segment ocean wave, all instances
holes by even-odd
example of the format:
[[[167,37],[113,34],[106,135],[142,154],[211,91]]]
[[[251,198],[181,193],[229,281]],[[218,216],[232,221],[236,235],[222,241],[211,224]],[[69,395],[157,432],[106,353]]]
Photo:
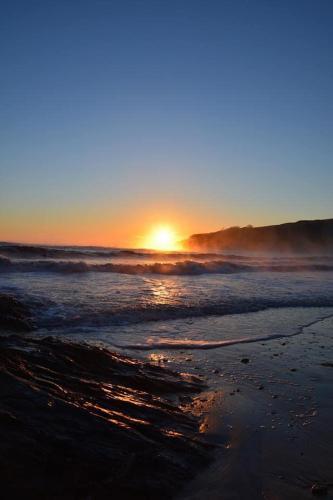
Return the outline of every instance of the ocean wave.
[[[273,254],[266,253],[258,254],[254,253],[243,254],[212,252],[172,251],[164,251],[137,249],[128,249],[100,247],[57,247],[38,245],[27,245],[1,242],[0,245],[0,256],[16,259],[99,259],[117,259],[122,258],[128,259],[132,258],[159,261],[168,261],[178,259],[182,261],[195,260],[193,261],[212,260],[224,260],[231,261],[246,262],[250,264],[275,262],[283,264],[290,263],[322,262],[327,263],[333,261],[333,255],[291,255]]]
[[[132,264],[115,264],[111,263],[99,264],[94,264],[81,261],[77,262],[65,261],[36,260],[28,261],[15,261],[11,260],[6,257],[0,257],[0,270],[4,271],[23,272],[48,272],[71,273],[98,272],[103,272],[136,275],[154,274],[171,275],[195,275],[207,273],[219,273],[228,274],[251,269],[247,266],[225,261],[207,261],[209,262],[183,261],[172,263]]]
[[[32,310],[33,318],[39,328],[54,329],[65,329],[71,332],[79,331],[86,329],[94,331],[99,328],[123,325],[131,325],[144,323],[213,316],[224,316],[228,315],[252,313],[270,309],[298,307],[308,308],[319,307],[333,307],[333,297],[326,296],[308,298],[304,297],[279,299],[266,299],[262,298],[252,299],[233,299],[227,300],[222,303],[210,303],[195,305],[187,305],[181,304],[177,305],[121,306],[112,306],[95,309],[81,305],[71,308],[64,308],[55,304],[47,304],[43,305],[36,302]]]
[[[304,329],[314,325],[326,319],[333,317],[333,314],[329,314],[300,326],[292,333],[286,334],[269,334],[265,335],[240,337],[231,339],[217,340],[202,340],[165,338],[159,339],[150,338],[144,343],[113,343],[114,347],[125,349],[141,350],[145,351],[152,350],[186,350],[184,349],[193,350],[204,350],[213,349],[240,344],[253,343],[296,336],[303,333]]]
[[[136,252],[135,250],[125,249],[121,249],[117,250],[88,248],[58,247],[36,246],[30,245],[0,244],[0,253],[4,256],[16,258],[45,258],[54,259],[61,258],[59,259],[68,258],[105,258],[139,256],[144,255],[140,252]]]
[[[42,272],[75,273],[99,272],[135,275],[144,275],[148,274],[159,275],[190,275],[213,274],[231,274],[243,272],[290,272],[333,271],[333,265],[329,264],[281,264],[259,265],[240,264],[226,260],[215,260],[200,262],[189,260],[180,261],[175,263],[158,262],[146,264],[133,264],[109,263],[99,264],[82,261],[75,262],[71,261],[33,260],[16,261],[0,255],[0,271],[17,272]]]
[[[209,252],[164,251],[166,252],[151,250],[117,249],[89,247],[56,247],[42,246],[0,243],[0,252],[3,256],[22,259],[27,258],[59,259],[74,258],[138,258],[153,259],[158,260],[184,258],[191,259],[215,258],[222,254]],[[251,256],[233,255],[229,255],[230,259],[248,260],[253,258]]]

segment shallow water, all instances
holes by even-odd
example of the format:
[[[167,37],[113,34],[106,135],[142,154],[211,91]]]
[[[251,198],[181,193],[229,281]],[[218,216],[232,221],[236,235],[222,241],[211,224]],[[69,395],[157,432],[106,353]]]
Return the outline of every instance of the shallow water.
[[[271,326],[264,331],[251,329],[247,319],[234,319],[235,314],[287,307],[311,308],[316,307],[333,307],[333,256],[309,256],[227,255],[208,253],[158,253],[141,251],[84,247],[34,247],[0,244],[0,290],[11,292],[26,301],[31,307],[39,332],[62,335],[75,335],[86,340],[99,341],[120,345],[131,345],[148,344],[150,336],[155,342],[173,343],[173,347],[186,347],[188,340],[195,347],[209,347],[209,342],[221,342],[249,337],[273,335],[275,331]],[[281,334],[289,334],[290,324],[289,319],[280,330]],[[303,321],[310,321],[311,311]]]
[[[332,417],[332,369],[324,365],[332,362],[333,284],[332,257],[318,256],[280,256],[193,254],[128,253],[112,249],[67,249],[7,250],[2,253],[0,244],[0,291],[13,293],[30,305],[37,326],[36,335],[55,335],[68,339],[104,345],[179,371],[200,375],[207,384],[207,393],[200,396],[192,408],[203,418],[202,431],[219,449],[214,465],[191,483],[182,498],[197,500],[204,498],[216,500],[223,496],[228,499],[271,498],[286,500],[297,498],[311,498],[311,483],[331,481],[328,465],[332,460],[332,442],[329,423]]]
[[[224,499],[258,499],[266,498],[280,500],[313,499],[312,488],[314,484],[327,486],[327,498],[332,498],[332,474],[333,444],[331,428],[333,409],[333,372],[332,368],[333,328],[333,309],[324,310],[311,310],[319,318],[300,328],[295,335],[247,344],[238,344],[207,352],[200,350],[186,351],[183,361],[171,358],[171,365],[187,366],[203,376],[207,382],[207,392],[199,397],[193,406],[203,420],[200,430],[217,446],[214,464],[192,481],[180,496],[182,500],[220,499],[222,491]],[[244,315],[250,322],[267,323],[277,329],[280,319],[284,331],[286,322],[291,326],[293,313],[302,324],[311,311],[305,310],[281,310]]]

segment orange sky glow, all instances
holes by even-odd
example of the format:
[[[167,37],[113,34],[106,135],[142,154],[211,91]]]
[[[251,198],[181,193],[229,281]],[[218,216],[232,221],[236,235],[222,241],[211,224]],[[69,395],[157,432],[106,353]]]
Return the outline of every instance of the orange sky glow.
[[[151,199],[142,200],[126,199],[116,208],[108,198],[94,203],[78,202],[59,203],[57,207],[53,204],[16,206],[8,205],[0,213],[0,241],[58,245],[84,245],[135,248],[156,248],[160,246],[154,239],[154,234],[160,227],[168,227],[173,233],[173,242],[166,242],[165,249],[178,249],[175,241],[180,241],[195,233],[215,231],[234,225],[244,226],[248,224],[258,225],[275,224],[304,218],[304,212],[295,213],[291,219],[290,214],[282,212],[280,205],[275,211],[271,208],[263,213],[259,206],[252,209],[251,213],[240,204],[221,199],[219,206],[207,204],[203,207],[196,199],[192,201],[175,199],[159,199],[151,194]]]
[[[159,207],[139,208],[130,213],[126,210],[118,214],[110,212],[109,216],[106,215],[108,211],[106,207],[89,211],[69,209],[65,207],[59,207],[57,211],[34,211],[28,210],[24,213],[12,214],[7,218],[5,213],[0,215],[0,223],[1,241],[7,241],[38,244],[71,245],[88,245],[161,249],[168,250],[176,250],[180,249],[178,242],[195,232],[215,230],[221,226],[216,219],[206,219],[206,214],[194,216],[177,208]]]

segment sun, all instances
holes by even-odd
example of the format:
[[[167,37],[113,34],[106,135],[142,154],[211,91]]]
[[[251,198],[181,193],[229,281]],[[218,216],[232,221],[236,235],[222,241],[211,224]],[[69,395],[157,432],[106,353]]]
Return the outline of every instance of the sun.
[[[145,243],[145,247],[151,249],[155,250],[170,251],[179,250],[180,246],[177,240],[178,240],[177,236],[175,232],[171,227],[167,226],[158,226],[153,229],[146,239]]]

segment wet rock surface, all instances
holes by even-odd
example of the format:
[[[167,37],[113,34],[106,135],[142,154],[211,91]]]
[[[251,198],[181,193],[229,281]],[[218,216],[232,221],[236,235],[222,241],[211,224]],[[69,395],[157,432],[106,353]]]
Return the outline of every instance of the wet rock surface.
[[[0,328],[5,329],[12,331],[18,332],[25,331],[30,331],[34,329],[34,324],[31,318],[29,308],[18,299],[8,294],[0,293]]]
[[[187,480],[191,479],[210,457],[208,445],[198,440],[198,419],[178,407],[178,397],[200,391],[202,383],[195,377],[178,375],[172,371],[92,346],[63,342],[49,338],[39,340],[12,336],[0,338],[0,465],[1,493],[3,498],[66,499],[134,498],[138,499],[171,498]]]
[[[328,488],[324,485],[316,484],[314,484],[311,489],[313,495],[316,496],[326,496],[328,492]]]

